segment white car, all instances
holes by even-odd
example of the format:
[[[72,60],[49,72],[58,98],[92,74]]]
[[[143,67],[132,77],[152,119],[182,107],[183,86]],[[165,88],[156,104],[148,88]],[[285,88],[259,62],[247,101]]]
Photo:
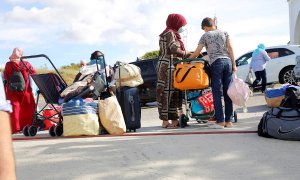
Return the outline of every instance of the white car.
[[[293,84],[296,82],[293,69],[295,65],[296,57],[300,55],[300,46],[292,45],[282,45],[280,46],[266,47],[266,51],[271,58],[271,60],[267,62],[266,68],[267,78],[267,83],[270,84],[268,83],[278,82],[282,84],[286,83]],[[249,51],[249,52],[241,56],[236,60],[237,72],[237,76],[242,79],[245,80],[249,71],[250,61],[251,63],[252,55],[253,51]]]

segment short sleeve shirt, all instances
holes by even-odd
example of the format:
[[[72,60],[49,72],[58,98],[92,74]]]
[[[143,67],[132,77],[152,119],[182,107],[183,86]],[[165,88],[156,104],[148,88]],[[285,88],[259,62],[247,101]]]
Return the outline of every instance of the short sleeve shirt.
[[[227,46],[227,41],[229,40],[229,36],[227,32],[219,30],[212,30],[214,31],[209,31],[202,35],[202,36],[199,41],[198,45],[201,45],[205,47],[207,52],[210,59],[210,64],[211,64],[216,60],[220,58],[228,58],[230,59]]]

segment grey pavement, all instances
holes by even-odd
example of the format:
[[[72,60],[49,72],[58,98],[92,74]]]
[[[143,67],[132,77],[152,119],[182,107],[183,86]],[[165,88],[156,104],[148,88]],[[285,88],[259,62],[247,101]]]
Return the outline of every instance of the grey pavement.
[[[261,93],[256,93],[248,100],[248,113],[243,113],[241,108],[235,107],[238,114],[238,121],[232,129],[225,129],[219,130],[209,129],[206,124],[200,124],[191,119],[188,127],[176,129],[164,129],[160,127],[161,122],[158,118],[157,108],[150,104],[142,109],[142,128],[135,133],[129,133],[123,136],[106,136],[71,138],[55,138],[49,137],[48,132],[39,132],[33,139],[17,140],[25,137],[21,135],[14,135],[14,147],[17,166],[17,179],[64,179],[69,180],[110,179],[114,180],[149,179],[175,180],[194,179],[201,180],[220,179],[249,180],[247,179],[276,180],[286,179],[293,180],[300,179],[300,144],[296,141],[287,141],[258,137],[256,133],[258,123],[263,113],[268,109],[265,102],[264,97]]]

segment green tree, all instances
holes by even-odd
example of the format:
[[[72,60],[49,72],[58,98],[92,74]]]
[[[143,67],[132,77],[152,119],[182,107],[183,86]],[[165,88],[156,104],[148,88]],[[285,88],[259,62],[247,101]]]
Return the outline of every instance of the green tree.
[[[159,50],[154,50],[156,51],[146,52],[141,58],[140,56],[140,60],[148,59],[153,58],[155,58],[159,56]]]

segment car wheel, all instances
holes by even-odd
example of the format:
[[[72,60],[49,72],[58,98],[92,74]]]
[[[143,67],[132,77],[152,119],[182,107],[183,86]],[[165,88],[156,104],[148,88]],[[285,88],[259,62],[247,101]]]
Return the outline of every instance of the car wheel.
[[[279,83],[283,84],[287,83],[291,84],[295,84],[296,82],[295,76],[294,75],[293,66],[290,66],[282,70],[279,76]]]

